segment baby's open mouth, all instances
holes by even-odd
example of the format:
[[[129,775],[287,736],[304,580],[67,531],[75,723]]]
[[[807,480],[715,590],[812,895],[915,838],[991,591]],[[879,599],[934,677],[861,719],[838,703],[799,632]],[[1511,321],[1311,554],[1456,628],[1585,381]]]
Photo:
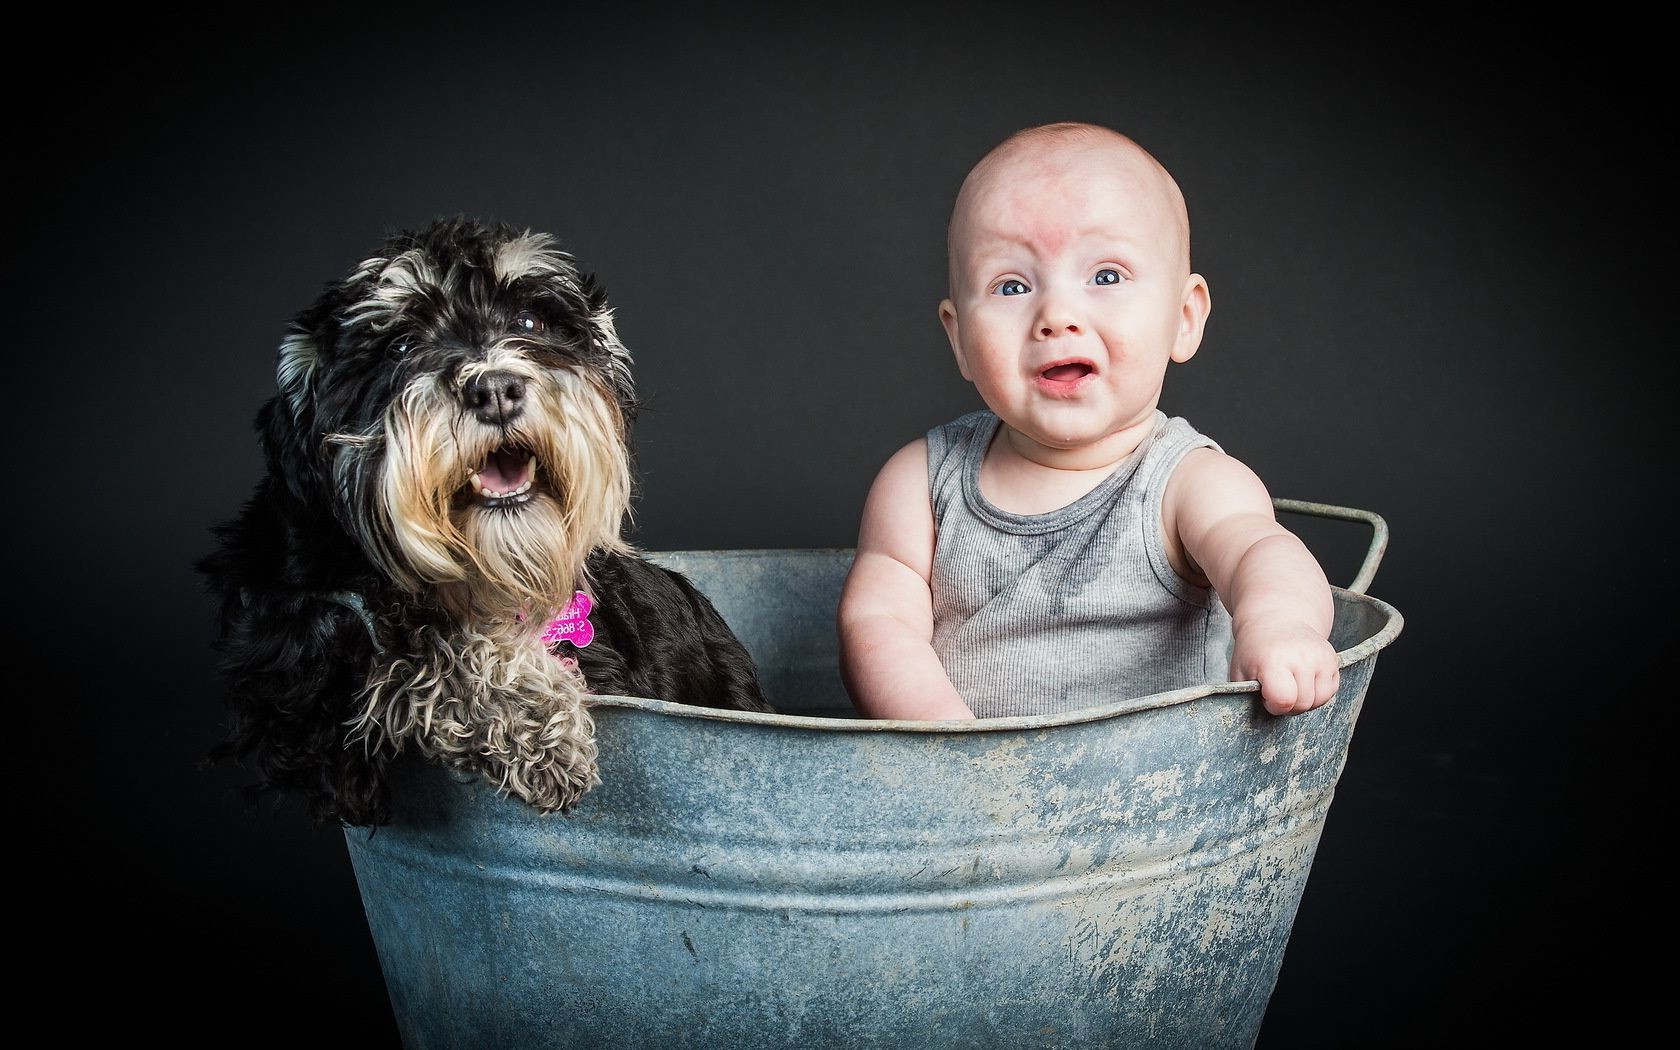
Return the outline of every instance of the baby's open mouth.
[[[1090,364],[1083,362],[1069,362],[1052,365],[1040,372],[1040,377],[1059,383],[1073,382],[1091,374],[1094,370]]]
[[[537,460],[535,455],[527,449],[516,447],[502,447],[490,453],[483,464],[469,476],[472,488],[479,503],[488,506],[500,506],[521,503],[531,498],[537,471]]]

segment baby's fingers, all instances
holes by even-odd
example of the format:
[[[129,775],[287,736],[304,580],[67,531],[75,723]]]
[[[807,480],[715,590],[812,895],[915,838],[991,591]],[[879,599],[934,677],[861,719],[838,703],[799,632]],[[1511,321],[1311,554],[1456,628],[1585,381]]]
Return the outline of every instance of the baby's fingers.
[[[1338,668],[1333,664],[1328,669],[1319,671],[1315,678],[1314,700],[1308,709],[1316,708],[1325,704],[1334,698],[1339,687],[1340,676]]]
[[[1263,668],[1258,676],[1261,685],[1260,694],[1265,710],[1274,715],[1286,715],[1311,708],[1298,708],[1298,704],[1304,701],[1309,704],[1314,694],[1313,685],[1310,680],[1303,682],[1298,680],[1295,674],[1283,668]]]
[[[1339,670],[1332,664],[1328,669],[1316,670],[1311,667],[1294,668],[1281,666],[1263,671],[1259,677],[1263,704],[1268,712],[1279,716],[1304,713],[1322,706],[1333,698],[1339,685]]]

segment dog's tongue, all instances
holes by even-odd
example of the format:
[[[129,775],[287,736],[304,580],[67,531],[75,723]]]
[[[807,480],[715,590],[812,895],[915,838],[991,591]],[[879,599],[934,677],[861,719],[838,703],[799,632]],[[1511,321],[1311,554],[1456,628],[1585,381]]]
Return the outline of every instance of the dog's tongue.
[[[530,454],[524,451],[500,449],[490,454],[479,473],[480,482],[489,490],[500,493],[510,493],[525,483],[529,470]]]

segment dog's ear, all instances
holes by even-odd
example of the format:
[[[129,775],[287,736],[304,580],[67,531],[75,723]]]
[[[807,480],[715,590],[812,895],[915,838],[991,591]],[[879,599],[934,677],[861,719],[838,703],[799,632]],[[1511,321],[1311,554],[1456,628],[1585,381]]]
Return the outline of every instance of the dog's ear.
[[[321,442],[323,437],[315,403],[315,391],[323,347],[329,345],[337,306],[343,296],[335,286],[292,321],[280,345],[276,365],[277,394],[263,405],[256,421],[270,477],[284,479],[294,498],[306,502],[315,499],[320,483]]]
[[[214,527],[217,548],[196,565],[220,603],[219,622],[224,635],[251,604],[268,595],[307,587],[309,582],[289,576],[300,560],[300,547],[323,534],[308,509],[319,485],[319,469],[313,447],[314,411],[309,392],[316,361],[300,315],[280,348],[279,393],[262,402],[254,421],[265,463],[265,473],[237,518]]]
[[[589,337],[594,349],[605,356],[609,363],[606,371],[610,378],[614,393],[627,422],[633,418],[638,404],[635,396],[631,372],[631,354],[618,335],[613,319],[613,312],[604,287],[594,274],[579,274],[579,286],[587,306]]]

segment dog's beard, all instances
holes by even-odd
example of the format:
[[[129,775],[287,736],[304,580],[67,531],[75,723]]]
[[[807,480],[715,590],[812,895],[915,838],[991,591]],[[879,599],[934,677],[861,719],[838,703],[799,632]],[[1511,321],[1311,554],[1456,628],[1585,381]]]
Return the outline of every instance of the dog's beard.
[[[631,475],[623,416],[610,390],[587,375],[566,369],[544,369],[522,358],[493,355],[490,360],[463,370],[452,385],[430,375],[409,382],[387,412],[381,433],[372,439],[338,435],[334,467],[342,505],[350,509],[347,523],[375,563],[393,582],[412,593],[433,595],[462,622],[503,622],[510,629],[540,629],[544,616],[563,607],[581,584],[584,560],[595,549],[627,550],[620,531],[630,508]],[[513,373],[525,382],[524,410],[507,426],[489,426],[463,410],[458,389],[479,372]],[[475,492],[471,479],[497,450],[517,450],[536,459],[528,494],[489,501]]]

